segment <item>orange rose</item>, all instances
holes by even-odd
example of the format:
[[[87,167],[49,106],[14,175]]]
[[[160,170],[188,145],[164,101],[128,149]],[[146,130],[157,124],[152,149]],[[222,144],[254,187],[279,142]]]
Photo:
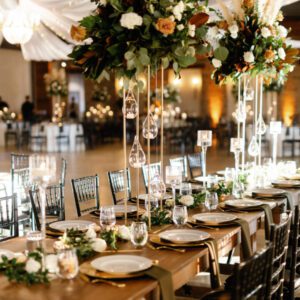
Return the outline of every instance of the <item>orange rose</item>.
[[[274,59],[275,55],[274,51],[273,51],[270,49],[269,49],[265,51],[264,57],[267,61],[268,60],[272,61]]]
[[[74,39],[76,41],[80,42],[86,39],[86,29],[84,27],[80,26],[76,27],[77,26],[72,25],[71,30],[71,35],[72,39]]]
[[[218,26],[220,29],[227,30],[229,26],[227,22],[228,21],[223,20],[225,21],[220,21],[218,24]]]
[[[244,4],[245,7],[250,9],[251,8],[254,6],[254,1],[252,0],[244,0],[243,4]]]
[[[175,29],[176,23],[169,18],[159,18],[156,24],[156,29],[160,32],[166,35],[168,35],[173,34],[173,33]]]

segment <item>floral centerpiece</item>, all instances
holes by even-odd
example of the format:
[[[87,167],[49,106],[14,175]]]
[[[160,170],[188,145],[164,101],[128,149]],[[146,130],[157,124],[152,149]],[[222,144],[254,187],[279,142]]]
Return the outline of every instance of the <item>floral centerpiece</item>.
[[[67,84],[65,70],[62,68],[58,70],[54,68],[53,68],[51,72],[44,75],[44,78],[46,86],[46,91],[49,96],[59,96],[63,97],[67,96]]]
[[[288,31],[281,23],[283,16],[280,10],[280,0],[270,0],[265,2],[258,0],[237,0],[233,1],[233,6],[234,10],[230,11],[226,6],[223,1],[217,0],[221,12],[217,11],[215,21],[211,23],[207,33],[207,41],[211,46],[210,61],[214,68],[213,77],[216,83],[223,83],[230,79],[234,80],[246,73],[252,75],[263,74],[265,82],[269,83],[273,80],[280,81],[284,81],[287,74],[294,69],[293,65],[297,59],[298,50],[294,49],[286,43]]]
[[[91,0],[98,5],[95,13],[81,20],[79,27],[72,27],[71,32],[73,39],[80,42],[88,40],[85,44],[75,46],[70,56],[78,66],[82,67],[84,73],[87,77],[95,79],[111,71],[115,71],[118,77],[137,80],[139,73],[143,73],[149,64],[153,72],[158,69],[161,65],[165,68],[172,67],[178,75],[181,69],[196,63],[195,53],[203,51],[203,40],[206,31],[203,25],[207,22],[208,16],[205,12],[205,7],[200,5],[200,1],[188,0],[166,0],[162,1],[152,0],[147,1],[139,0]]]
[[[0,110],[0,119],[4,122],[12,121],[16,119],[16,115],[17,116],[15,112],[11,112],[7,107],[4,107],[3,110]]]

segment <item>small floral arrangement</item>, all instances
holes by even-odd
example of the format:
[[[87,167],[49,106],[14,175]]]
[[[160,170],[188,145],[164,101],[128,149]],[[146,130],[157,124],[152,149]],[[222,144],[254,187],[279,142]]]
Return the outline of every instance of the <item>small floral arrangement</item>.
[[[212,76],[217,84],[226,82],[229,78],[235,80],[243,74],[247,74],[256,75],[260,74],[264,75],[265,83],[270,83],[274,80],[283,82],[289,72],[293,71],[294,67],[293,65],[298,59],[298,50],[290,48],[286,42],[288,31],[280,22],[284,19],[280,9],[280,1],[276,0],[270,0],[265,2],[258,0],[237,0],[233,1],[233,5],[234,11],[230,11],[224,2],[220,0],[218,2],[221,13],[216,11],[216,18],[215,22],[211,23],[207,33],[207,41],[211,46],[210,61],[215,69]]]
[[[107,245],[109,245],[112,249],[116,250],[118,249],[117,244],[118,240],[127,241],[131,239],[131,234],[129,229],[127,226],[123,225],[117,226],[119,225],[115,225],[115,226],[105,228],[101,233],[100,235],[103,240],[106,241]]]
[[[213,192],[217,193],[218,197],[219,200],[223,199],[222,198],[232,194],[233,182],[231,181],[227,182],[223,181],[220,181],[219,183],[213,186],[210,190],[212,192]]]
[[[156,208],[151,211],[151,224],[155,226],[156,225],[172,224],[172,220],[171,218],[172,216],[172,212],[170,210],[166,209],[161,210],[160,208]],[[142,217],[142,221],[144,221],[147,225],[148,223],[148,213],[146,212]]]
[[[12,121],[16,119],[17,114],[16,113],[11,111],[6,107],[4,107],[3,110],[0,110],[0,119],[4,122]]]
[[[104,252],[107,247],[106,241],[100,238],[97,238],[97,234],[94,228],[91,225],[86,232],[76,229],[67,229],[63,236],[59,240],[55,242],[54,246],[56,250],[63,249],[76,248],[76,252],[79,259],[82,260],[88,259],[96,254],[96,252]]]
[[[20,283],[24,283],[28,285],[44,283],[49,283],[48,273],[48,269],[43,269],[42,264],[42,259],[43,255],[41,251],[36,251],[30,253],[26,256],[22,254],[12,259],[8,259],[8,257],[4,256],[0,259],[0,271],[7,277],[9,281]]]
[[[201,1],[187,0],[166,0],[162,1],[152,0],[147,1],[141,0],[91,0],[97,4],[97,8],[94,14],[84,18],[79,22],[80,26],[71,28],[71,35],[74,40],[86,43],[74,47],[73,52],[69,55],[78,66],[82,67],[84,74],[88,77],[94,79],[107,75],[109,71],[115,71],[118,77],[137,80],[139,75],[145,71],[149,64],[153,73],[161,66],[165,68],[171,67],[178,75],[181,69],[196,63],[196,53],[203,53],[203,40],[206,31],[204,25],[208,20],[208,16],[205,12],[206,8],[198,3]]]
[[[200,204],[204,203],[205,199],[205,193],[199,193],[197,194],[188,195],[178,196],[176,198],[176,204],[179,205],[184,205],[188,207],[189,208],[195,208],[200,206]]]
[[[44,75],[44,79],[46,86],[46,91],[49,97],[50,96],[59,96],[63,97],[67,96],[67,84],[65,70],[62,68],[58,70],[54,68],[53,68],[51,72]]]

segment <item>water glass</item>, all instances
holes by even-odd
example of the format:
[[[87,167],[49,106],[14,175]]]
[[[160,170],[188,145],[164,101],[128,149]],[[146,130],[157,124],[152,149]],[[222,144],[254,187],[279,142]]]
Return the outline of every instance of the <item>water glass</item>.
[[[30,253],[43,248],[43,235],[41,231],[31,231],[27,233],[26,238],[26,254]]]
[[[100,208],[100,225],[105,228],[106,227],[110,227],[115,225],[116,223],[116,218],[115,211],[113,206],[104,206]]]
[[[206,194],[205,201],[205,205],[206,207],[209,211],[214,210],[217,208],[218,204],[218,197],[217,193],[213,192],[209,193],[208,191]]]
[[[224,174],[225,180],[225,182],[230,182],[234,180],[235,176],[235,169],[233,168],[228,168],[228,166],[225,170],[225,176]]]
[[[166,166],[166,183],[169,184],[173,186],[177,186],[181,184],[182,180],[182,168],[178,166]]]
[[[180,195],[184,196],[185,195],[191,195],[192,193],[192,187],[190,183],[183,182],[185,183],[181,183],[180,191]]]
[[[210,188],[217,184],[218,184],[218,176],[216,175],[208,175],[207,178],[207,187]]]
[[[159,203],[158,198],[154,197],[151,194],[150,199],[150,211],[151,211],[159,207]],[[147,212],[149,208],[149,195],[148,193],[145,199],[145,208]]]
[[[142,247],[146,244],[148,239],[148,235],[147,226],[145,222],[133,222],[131,225],[131,241],[135,247]]]
[[[181,226],[179,225],[184,225],[187,221],[188,220],[188,216],[187,207],[183,205],[175,205],[173,209],[173,221],[176,225]]]
[[[64,249],[59,252],[57,256],[57,261],[58,265],[57,274],[60,277],[64,279],[72,279],[76,277],[79,271],[79,267],[78,258],[76,253],[76,249]]]

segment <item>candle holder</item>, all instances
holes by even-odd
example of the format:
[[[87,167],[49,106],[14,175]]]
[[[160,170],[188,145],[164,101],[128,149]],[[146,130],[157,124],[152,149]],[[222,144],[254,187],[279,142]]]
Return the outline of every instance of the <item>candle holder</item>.
[[[273,165],[276,166],[277,162],[277,144],[278,136],[281,132],[282,126],[282,122],[278,121],[271,121],[270,124],[270,133],[273,137]]]
[[[175,204],[176,200],[176,186],[180,186],[180,185],[182,181],[182,171],[180,167],[176,166],[166,166],[166,171],[165,175],[166,179],[166,184],[170,184],[172,188],[172,192],[174,204]]]
[[[208,130],[200,130],[198,131],[197,142],[197,146],[200,146],[202,149],[202,164],[203,180],[204,188],[206,191],[206,156],[207,148],[211,146],[212,146],[212,131]]]
[[[243,148],[244,142],[242,138],[231,138],[230,141],[230,152],[233,152],[235,157],[235,173],[238,174],[239,170],[239,158],[240,154],[243,150]]]

